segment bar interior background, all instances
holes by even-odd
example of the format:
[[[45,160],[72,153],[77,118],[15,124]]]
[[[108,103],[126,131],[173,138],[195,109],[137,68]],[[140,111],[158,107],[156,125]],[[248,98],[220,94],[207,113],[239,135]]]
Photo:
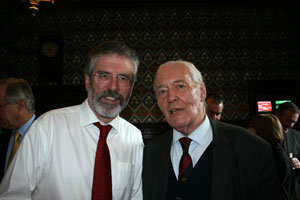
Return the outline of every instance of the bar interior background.
[[[172,1],[168,0],[158,1],[137,0],[133,1],[101,0],[55,0],[54,4],[47,2],[40,2],[35,16],[28,9],[28,3],[17,0],[2,0],[0,10],[1,14],[0,53],[1,62],[0,73],[1,78],[14,76],[24,78],[32,85],[37,101],[37,115],[51,109],[80,103],[86,98],[83,71],[87,51],[99,41],[114,39],[124,41],[138,52],[141,60],[137,82],[131,99],[126,109],[122,112],[122,116],[142,129],[145,140],[150,139],[168,127],[156,103],[152,85],[157,67],[162,63],[169,60],[183,59],[194,63],[203,74],[208,92],[214,92],[222,94],[226,101],[222,120],[237,125],[246,126],[251,115],[256,112],[255,101],[259,100],[280,98],[285,99],[292,99],[300,107],[300,65],[300,7],[288,1],[279,1],[263,3],[250,1],[225,3],[214,1]],[[297,122],[296,128],[300,127]]]

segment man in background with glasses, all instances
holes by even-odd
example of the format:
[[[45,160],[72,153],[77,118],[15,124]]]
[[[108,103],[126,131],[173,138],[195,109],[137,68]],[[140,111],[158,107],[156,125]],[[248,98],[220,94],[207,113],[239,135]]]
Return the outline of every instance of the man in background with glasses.
[[[8,78],[0,80],[0,128],[4,129],[0,136],[0,167],[1,165],[0,174],[0,180],[2,180],[3,175],[7,168],[10,164],[21,142],[30,126],[35,118],[35,100],[30,86],[25,80],[17,78]]]
[[[85,73],[85,87],[89,97],[80,105],[51,111],[41,116],[32,126],[22,144],[15,160],[5,176],[0,187],[0,199],[10,199],[63,200],[70,199],[74,200],[93,199],[118,200],[123,199],[142,200],[142,192],[141,177],[143,150],[144,146],[140,130],[118,115],[125,108],[130,98],[137,75],[139,60],[135,52],[123,43],[115,41],[108,41],[97,46],[89,53]],[[103,176],[108,179],[102,180]]]

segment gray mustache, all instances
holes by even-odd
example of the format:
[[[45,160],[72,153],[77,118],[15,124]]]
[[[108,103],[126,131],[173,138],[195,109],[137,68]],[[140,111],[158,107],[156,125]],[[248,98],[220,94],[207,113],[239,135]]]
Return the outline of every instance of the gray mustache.
[[[98,100],[99,100],[103,97],[107,97],[107,96],[115,98],[120,100],[120,102],[121,106],[124,100],[122,96],[116,92],[115,91],[107,90],[106,91],[100,92],[98,96]]]

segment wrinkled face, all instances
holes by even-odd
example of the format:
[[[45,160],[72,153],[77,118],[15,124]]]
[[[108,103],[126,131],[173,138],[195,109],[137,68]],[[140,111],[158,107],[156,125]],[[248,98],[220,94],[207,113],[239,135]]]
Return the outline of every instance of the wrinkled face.
[[[212,119],[217,120],[221,120],[222,113],[223,109],[223,103],[218,104],[214,102],[211,98],[210,98],[206,100],[206,111],[208,116]]]
[[[154,86],[155,88],[157,98],[157,102],[166,119],[170,126],[174,128],[180,132],[186,135],[190,134],[194,130],[202,123],[205,117],[205,113],[204,102],[206,96],[206,92],[205,85],[197,86],[194,82],[187,68],[184,64],[180,63],[170,63],[164,65],[160,67],[156,74]]]
[[[11,104],[7,103],[4,99],[4,94],[6,90],[6,86],[2,85],[0,87],[0,128],[8,129],[11,130],[17,128],[18,128],[17,123],[19,116],[20,111],[18,108],[18,104]]]
[[[282,115],[276,115],[280,121],[283,128],[283,132],[286,133],[292,128],[297,121],[299,116],[299,114],[295,114],[290,111],[291,110],[287,110],[285,111],[284,111]]]
[[[110,121],[118,115],[126,106],[128,102],[134,85],[132,81],[126,82],[125,79],[132,80],[133,76],[133,67],[129,59],[119,56],[115,54],[110,54],[97,58],[94,65],[91,78],[87,75],[85,75],[85,86],[88,93],[88,97],[89,103],[91,107],[96,114],[102,121],[106,123]]]

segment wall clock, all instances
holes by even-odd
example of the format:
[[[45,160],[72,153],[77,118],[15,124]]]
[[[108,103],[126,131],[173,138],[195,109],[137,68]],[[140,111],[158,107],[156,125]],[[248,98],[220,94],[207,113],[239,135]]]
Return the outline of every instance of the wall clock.
[[[39,62],[38,75],[39,83],[43,85],[58,85],[62,83],[62,77],[63,55],[63,37],[60,35],[44,35],[39,37],[39,46],[38,50],[39,58]]]
[[[41,50],[41,54],[46,57],[49,58],[51,58],[57,55],[58,53],[58,45],[57,43],[52,41],[49,41],[47,42],[43,44],[42,43]]]

